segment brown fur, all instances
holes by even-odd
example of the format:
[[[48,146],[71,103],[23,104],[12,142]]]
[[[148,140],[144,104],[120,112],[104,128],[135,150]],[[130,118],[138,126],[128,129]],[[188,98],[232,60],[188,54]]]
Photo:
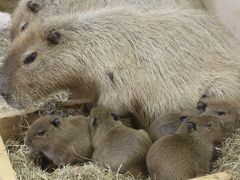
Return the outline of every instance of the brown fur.
[[[90,115],[90,129],[92,138],[93,148],[93,160],[97,161],[100,165],[105,166],[110,166],[114,172],[125,173],[128,171],[137,178],[140,174],[145,175],[147,174],[147,171],[145,162],[146,154],[152,143],[147,133],[143,130],[135,130],[123,125],[119,120],[115,121],[111,115],[112,109],[100,106],[93,109]]]
[[[215,19],[199,11],[174,9],[166,9],[148,12],[140,11],[134,8],[119,7],[117,8],[105,8],[76,15],[50,17],[41,21],[36,21],[14,41],[7,55],[0,73],[0,93],[4,94],[6,100],[11,105],[20,108],[27,107],[52,93],[65,89],[78,93],[78,98],[86,98],[99,104],[112,107],[118,111],[126,109],[134,113],[144,115],[139,120],[140,127],[148,127],[151,121],[163,114],[170,111],[179,111],[190,108],[196,105],[201,95],[206,92],[220,98],[240,105],[240,64],[237,44],[233,39]],[[106,72],[113,72],[113,84]],[[139,106],[142,112],[139,113]]]
[[[183,122],[179,129],[175,134],[166,136],[158,140],[150,149],[147,155],[147,165],[150,175],[153,180],[184,180],[192,178],[198,175],[209,173],[210,169],[210,166],[215,150],[214,146],[216,142],[221,140],[221,130],[222,132],[220,121],[216,117],[206,116],[198,116],[198,118]],[[196,131],[192,126],[193,122],[196,125]]]
[[[52,115],[53,116],[45,116],[35,121],[27,132],[25,139],[25,143],[33,152],[42,153],[51,160],[52,160],[54,164],[58,165],[63,164],[70,164],[81,163],[86,161],[90,159],[92,155],[92,147],[91,140],[88,123],[85,116],[78,116],[70,118],[60,118],[56,116]],[[61,121],[58,127],[53,126],[53,120],[57,118]]]
[[[150,136],[153,141],[154,142],[161,138],[162,137],[175,132],[179,127],[184,119],[190,116],[193,116],[198,114],[200,112],[196,111],[198,110],[193,109],[183,112],[176,112],[168,113],[162,116],[161,116],[152,122],[148,129],[148,132]]]
[[[227,138],[235,129],[240,127],[239,124],[239,109],[235,106],[229,103],[222,101],[215,97],[204,97],[206,98],[201,98],[198,104],[198,108],[201,108],[201,106],[204,106],[202,110],[200,109],[204,114],[212,116],[215,116],[219,118],[224,129],[224,133]]]

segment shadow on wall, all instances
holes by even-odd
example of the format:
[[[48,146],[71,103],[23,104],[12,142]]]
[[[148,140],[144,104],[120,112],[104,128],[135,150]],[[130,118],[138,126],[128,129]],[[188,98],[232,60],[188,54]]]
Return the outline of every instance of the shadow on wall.
[[[0,11],[6,12],[10,12],[11,13],[14,9],[18,1],[19,0],[0,0]]]

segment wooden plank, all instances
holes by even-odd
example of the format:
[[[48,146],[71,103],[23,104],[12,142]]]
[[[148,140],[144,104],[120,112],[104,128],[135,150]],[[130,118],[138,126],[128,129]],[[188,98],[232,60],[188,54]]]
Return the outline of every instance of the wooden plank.
[[[193,180],[232,180],[232,176],[229,174],[225,172],[222,172],[218,173],[206,176],[196,178],[190,179]]]
[[[16,174],[12,167],[11,162],[10,164],[10,160],[7,153],[5,146],[1,137],[0,135],[0,180],[16,180]]]
[[[29,122],[35,121],[34,120],[39,117],[38,112],[38,108],[31,108],[24,111],[14,111],[0,114],[0,135],[2,136],[3,140],[4,141],[5,141],[12,136],[15,135],[16,131],[14,131],[19,124],[21,119],[26,118],[27,121],[24,122],[30,121]]]
[[[33,107],[28,109],[20,111],[14,111],[0,114],[0,134],[2,137],[4,142],[12,136],[17,135],[15,134],[19,131],[16,131],[17,126],[22,125],[22,126],[26,125],[28,123],[30,124],[38,118],[39,118],[39,115],[40,111],[45,111],[38,108],[40,107]],[[56,104],[59,109],[75,108],[79,108],[85,103],[90,102],[86,99],[79,99],[77,100],[69,100],[65,102],[60,102]],[[24,121],[20,124],[21,121],[19,120],[23,119],[24,117],[26,121]]]

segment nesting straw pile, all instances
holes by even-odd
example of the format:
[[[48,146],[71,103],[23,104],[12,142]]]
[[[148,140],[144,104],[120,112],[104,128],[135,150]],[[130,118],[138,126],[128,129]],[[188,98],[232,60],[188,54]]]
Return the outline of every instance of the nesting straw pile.
[[[219,149],[222,157],[218,159],[219,160],[215,163],[215,167],[216,169],[212,172],[219,172],[226,171],[230,173],[234,176],[233,180],[239,180],[240,178],[240,128],[237,133],[232,136],[232,137],[227,139],[221,148]]]
[[[69,179],[73,180],[78,179],[84,179],[88,180],[99,179],[105,179],[109,180],[113,179],[126,180],[131,180],[133,179],[129,174],[123,175],[113,173],[110,169],[104,169],[92,163],[85,164],[84,166],[64,166],[55,170],[55,171],[51,173],[41,170],[40,166],[37,166],[38,163],[36,163],[38,159],[32,155],[31,154],[26,146],[22,145],[15,141],[8,142],[8,147],[10,151],[10,157],[15,171],[16,171],[18,180],[19,179],[35,180],[39,180],[62,179]]]
[[[108,180],[113,179],[126,180],[130,180],[135,179],[129,174],[122,175],[114,173],[109,169],[105,169],[98,166],[92,163],[88,163],[83,166],[64,166],[59,168],[52,172],[43,171],[41,168],[43,161],[38,157],[33,155],[26,146],[24,146],[21,140],[16,141],[7,141],[7,147],[13,167],[17,174],[18,179],[38,180],[67,179],[106,179]],[[212,173],[220,172],[225,171],[230,172],[233,176],[233,180],[240,180],[240,130],[230,138],[228,138],[224,144],[219,150],[223,156],[214,165],[215,168]]]

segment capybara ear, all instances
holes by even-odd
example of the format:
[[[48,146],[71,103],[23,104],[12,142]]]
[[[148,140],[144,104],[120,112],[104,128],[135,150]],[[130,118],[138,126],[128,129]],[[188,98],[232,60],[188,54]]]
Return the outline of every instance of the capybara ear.
[[[61,123],[60,119],[58,118],[54,118],[51,123],[52,123],[54,127],[59,127]]]
[[[55,29],[49,29],[51,30],[46,30],[46,32],[44,34],[44,38],[50,43],[54,45],[55,45],[59,44],[61,37],[60,33]]]
[[[27,7],[31,12],[36,13],[38,13],[40,9],[40,5],[34,2],[30,1],[27,3]]]
[[[206,109],[207,105],[206,104],[202,102],[198,102],[197,107],[198,110],[202,113],[204,113]]]

